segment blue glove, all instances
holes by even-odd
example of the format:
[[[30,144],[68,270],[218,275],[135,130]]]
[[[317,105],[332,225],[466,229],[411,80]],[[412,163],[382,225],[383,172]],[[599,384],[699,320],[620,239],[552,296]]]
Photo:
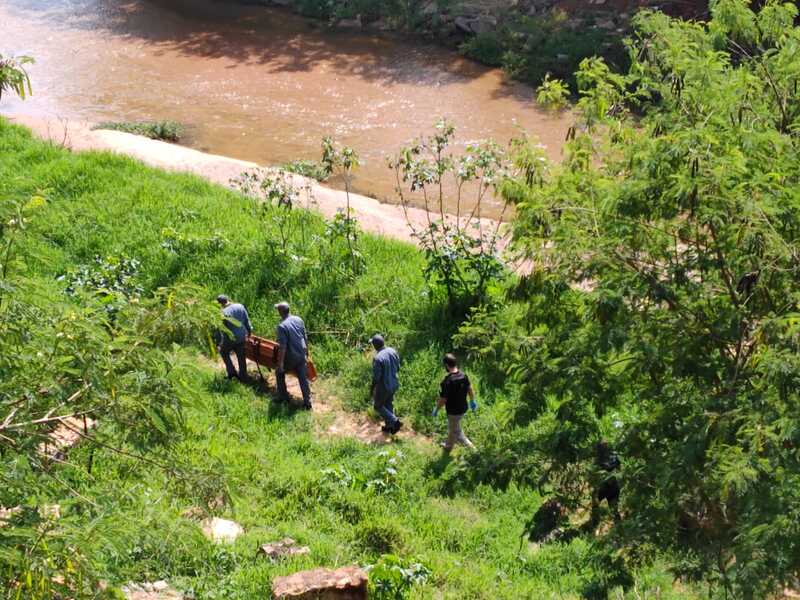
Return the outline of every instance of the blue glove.
[[[469,406],[472,411],[472,412],[476,412],[478,407],[477,400],[473,399],[469,401]]]
[[[439,405],[435,406],[432,412],[432,416],[435,417],[437,416],[439,412],[439,407],[437,406]]]

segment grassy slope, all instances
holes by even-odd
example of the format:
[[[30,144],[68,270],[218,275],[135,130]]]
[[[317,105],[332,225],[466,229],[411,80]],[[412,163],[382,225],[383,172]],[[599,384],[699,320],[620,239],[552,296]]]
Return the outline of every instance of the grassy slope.
[[[443,461],[432,446],[400,443],[388,450],[398,461],[396,477],[388,473],[385,451],[350,440],[329,440],[315,435],[314,416],[278,408],[249,388],[230,383],[187,348],[179,372],[184,382],[187,429],[171,451],[150,458],[210,473],[201,484],[188,487],[161,469],[97,450],[91,476],[81,467],[64,466],[59,475],[99,508],[87,512],[85,501],[66,498],[57,486],[48,500],[60,501],[66,519],[85,526],[82,547],[114,583],[165,578],[202,598],[264,598],[272,577],[304,568],[373,562],[384,551],[423,561],[433,572],[430,580],[411,594],[420,598],[572,598],[587,576],[585,541],[519,552],[521,526],[541,500],[531,489],[463,489],[458,484],[463,463]],[[196,178],[155,171],[127,158],[97,153],[73,155],[31,139],[27,132],[0,121],[0,196],[22,197],[41,191],[50,201],[32,224],[25,251],[30,271],[48,283],[71,266],[89,262],[96,255],[130,255],[142,260],[141,281],[146,289],[186,280],[206,287],[209,301],[222,290],[249,305],[257,331],[270,331],[276,322],[271,307],[277,298],[289,297],[306,319],[312,333],[315,354],[329,381],[353,407],[362,401],[360,390],[368,375],[368,360],[354,344],[375,330],[386,331],[407,358],[400,409],[413,414],[420,427],[435,427],[426,414],[437,373],[436,362],[449,330],[436,303],[425,300],[420,255],[410,246],[368,236],[361,239],[369,270],[353,283],[330,275],[330,267],[318,269],[318,250],[325,245],[324,224],[316,218],[296,212],[294,242],[284,258],[272,258],[277,230],[272,218],[255,219],[248,201]],[[248,532],[230,548],[207,543],[192,522],[180,516],[184,509],[204,504],[227,489],[231,500],[213,513],[236,519]],[[255,558],[255,546],[286,535],[312,547],[311,555],[275,565]],[[640,591],[661,588],[661,598],[689,598],[671,589],[670,577],[656,569],[640,574]],[[466,424],[478,444],[498,416],[488,400],[480,417]],[[84,445],[70,454],[74,465],[87,465],[89,448]],[[162,247],[166,238],[179,245],[178,254]],[[385,492],[367,481],[386,482]],[[481,396],[491,399],[495,391],[486,389]]]

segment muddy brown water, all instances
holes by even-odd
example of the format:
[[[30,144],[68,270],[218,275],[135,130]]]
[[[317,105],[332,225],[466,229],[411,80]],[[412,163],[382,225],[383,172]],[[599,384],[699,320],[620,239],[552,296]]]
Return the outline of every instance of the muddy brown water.
[[[522,130],[538,137],[553,160],[558,158],[568,123],[568,115],[553,116],[535,108],[531,87],[507,81],[499,70],[482,67],[438,46],[386,34],[333,31],[322,24],[276,9],[205,0],[168,1],[122,0],[0,0],[0,54],[31,54],[38,62],[29,68],[35,94],[24,102],[4,96],[0,110],[4,114],[29,114],[95,122],[105,120],[173,119],[188,125],[187,144],[201,150],[266,164],[278,164],[297,158],[319,158],[321,138],[328,135],[356,149],[364,161],[355,181],[355,190],[387,201],[394,201],[394,175],[386,166],[386,157],[421,134],[431,132],[434,121],[441,115],[455,122],[460,145],[490,137],[503,144]],[[483,212],[486,217],[499,215],[499,202]]]

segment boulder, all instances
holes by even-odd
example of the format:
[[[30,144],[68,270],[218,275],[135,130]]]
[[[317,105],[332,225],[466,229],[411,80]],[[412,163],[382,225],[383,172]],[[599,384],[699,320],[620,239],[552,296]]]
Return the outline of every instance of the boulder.
[[[296,573],[289,576],[275,578],[272,587],[272,600],[367,600],[368,596],[367,586],[368,578],[366,573],[356,565],[335,570],[321,568]]]
[[[493,30],[497,27],[498,21],[494,16],[488,15],[473,16],[475,17],[460,16],[455,19],[454,23],[456,28],[463,33],[476,35],[488,32]]]
[[[496,18],[490,15],[485,15],[478,17],[471,21],[470,26],[473,33],[477,35],[495,30],[498,23]]]
[[[356,18],[352,19],[341,19],[336,22],[336,27],[342,29],[357,29],[359,30],[363,28],[363,24],[362,19],[360,14]]]
[[[216,517],[203,520],[200,524],[203,532],[206,537],[216,542],[232,542],[244,532],[243,528],[238,524],[232,521]]]
[[[460,16],[456,17],[454,22],[456,29],[462,32],[467,34],[472,33],[471,24],[472,20],[466,17]]]
[[[258,555],[262,555],[274,560],[289,556],[304,555],[310,553],[310,548],[306,546],[300,546],[291,538],[288,537],[283,540],[262,545],[257,552]]]

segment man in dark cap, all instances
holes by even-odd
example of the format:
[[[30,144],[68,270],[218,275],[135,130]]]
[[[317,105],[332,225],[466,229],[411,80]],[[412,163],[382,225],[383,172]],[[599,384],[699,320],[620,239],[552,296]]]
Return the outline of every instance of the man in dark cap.
[[[227,295],[218,295],[217,300],[222,308],[223,322],[227,331],[223,331],[218,349],[225,363],[228,380],[237,377],[241,381],[247,381],[245,345],[246,338],[252,333],[252,329],[247,310],[241,303],[231,303]],[[232,351],[236,354],[239,368],[238,374],[234,367],[230,355]]]
[[[278,362],[276,372],[276,377],[279,399],[283,401],[289,401],[285,375],[287,370],[296,373],[303,397],[303,407],[307,410],[312,410],[310,386],[307,373],[308,343],[305,325],[301,318],[290,313],[290,305],[286,302],[281,302],[275,305],[281,319],[277,327],[277,340],[280,346],[278,354]]]
[[[373,374],[371,396],[375,410],[384,419],[385,425],[381,428],[385,432],[394,434],[398,432],[402,426],[402,422],[394,415],[393,403],[394,395],[399,388],[398,373],[400,369],[400,359],[398,353],[392,348],[386,346],[384,338],[379,334],[375,334],[370,341],[376,351],[373,361]]]

